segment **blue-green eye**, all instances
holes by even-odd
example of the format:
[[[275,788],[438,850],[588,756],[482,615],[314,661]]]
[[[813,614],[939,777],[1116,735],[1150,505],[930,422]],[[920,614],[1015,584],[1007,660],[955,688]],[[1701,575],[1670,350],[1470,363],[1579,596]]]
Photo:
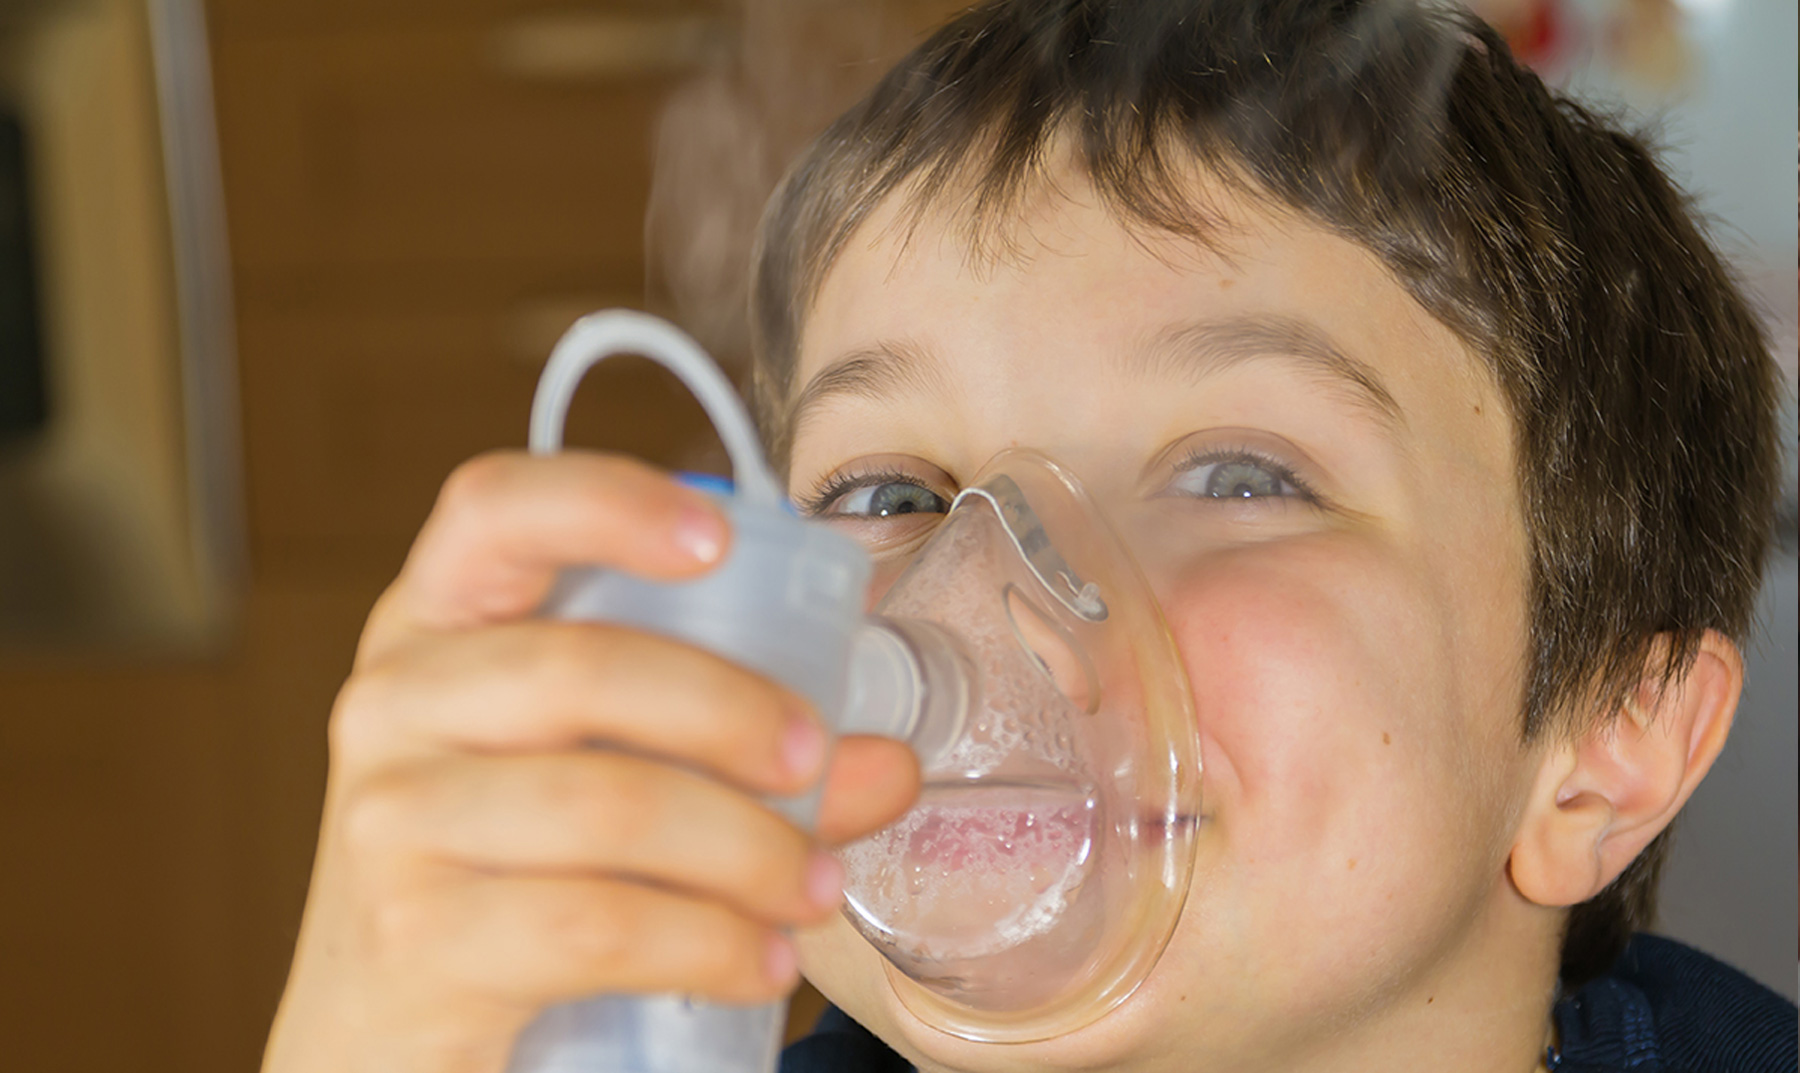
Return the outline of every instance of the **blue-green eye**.
[[[947,500],[921,485],[906,481],[885,480],[849,489],[830,502],[822,513],[832,516],[883,518],[914,514],[942,514],[948,512],[950,505]]]
[[[1204,455],[1191,459],[1180,467],[1169,487],[1170,492],[1197,498],[1220,499],[1309,498],[1290,470],[1272,461],[1241,453],[1225,455]]]

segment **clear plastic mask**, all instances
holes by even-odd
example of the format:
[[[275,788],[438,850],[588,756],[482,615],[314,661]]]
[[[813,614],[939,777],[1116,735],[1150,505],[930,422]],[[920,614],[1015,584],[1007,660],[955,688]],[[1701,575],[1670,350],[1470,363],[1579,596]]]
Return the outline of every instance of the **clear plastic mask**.
[[[1200,788],[1197,738],[1187,680],[1156,601],[1131,557],[1072,475],[1041,455],[1015,450],[998,455],[957,499],[945,520],[876,607],[872,631],[905,641],[920,672],[920,724],[906,734],[920,753],[926,782],[918,804],[894,825],[843,850],[850,921],[885,955],[900,1000],[923,1021],[967,1039],[1018,1041],[1056,1036],[1093,1021],[1122,1001],[1143,981],[1166,945],[1181,911],[1192,868]],[[852,670],[851,729],[897,694],[865,643]]]

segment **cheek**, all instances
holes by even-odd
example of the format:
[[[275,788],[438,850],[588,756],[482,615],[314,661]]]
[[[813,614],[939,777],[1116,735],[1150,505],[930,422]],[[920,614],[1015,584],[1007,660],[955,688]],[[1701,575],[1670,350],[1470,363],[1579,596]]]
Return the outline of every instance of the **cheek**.
[[[1434,598],[1417,571],[1372,551],[1298,542],[1217,555],[1185,572],[1164,603],[1191,678],[1202,739],[1206,811],[1233,847],[1235,862],[1379,872],[1385,860],[1398,871],[1414,853],[1442,851],[1447,840],[1464,838],[1485,794],[1471,792],[1467,780],[1481,767],[1482,722],[1493,714],[1464,703],[1459,693],[1456,611]]]
[[[1160,594],[1193,685],[1203,749],[1205,814],[1193,887],[1166,971],[1171,979],[1199,979],[1232,965],[1254,994],[1218,997],[1220,1015],[1256,1017],[1336,1006],[1345,1016],[1399,986],[1461,936],[1504,876],[1507,810],[1502,791],[1508,745],[1482,729],[1499,714],[1466,700],[1458,682],[1468,638],[1455,603],[1436,596],[1431,571],[1416,557],[1338,535],[1242,549],[1197,560]]]

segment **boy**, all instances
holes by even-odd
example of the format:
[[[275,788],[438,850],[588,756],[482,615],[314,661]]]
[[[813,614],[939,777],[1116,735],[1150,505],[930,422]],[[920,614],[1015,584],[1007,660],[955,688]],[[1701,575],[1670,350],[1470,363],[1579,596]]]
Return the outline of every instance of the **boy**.
[[[1552,96],[1471,17],[1418,3],[1211,0],[989,0],[925,43],[807,152],[771,205],[758,258],[756,401],[773,454],[804,509],[865,539],[888,579],[966,479],[1009,445],[1048,451],[1122,509],[1158,511],[1155,547],[1140,547],[1193,686],[1206,778],[1195,876],[1176,936],[1142,987],[1086,1027],[1031,1044],[975,1044],[923,1023],[897,1001],[876,953],[836,915],[842,870],[755,800],[826,779],[822,843],[860,838],[901,814],[918,792],[917,768],[892,742],[846,738],[827,762],[813,714],[774,686],[700,652],[621,629],[531,620],[559,566],[597,562],[662,578],[697,574],[722,557],[730,537],[705,501],[622,458],[483,458],[459,471],[371,622],[333,719],[333,767],[314,889],[265,1069],[501,1071],[514,1035],[544,1005],[597,992],[677,991],[742,1002],[780,995],[800,965],[842,1012],[790,1055],[790,1068],[1312,1070],[1793,1069],[1794,1009],[1701,954],[1631,934],[1650,922],[1666,830],[1726,741],[1773,503],[1775,373],[1757,324],[1680,198],[1638,143]]]

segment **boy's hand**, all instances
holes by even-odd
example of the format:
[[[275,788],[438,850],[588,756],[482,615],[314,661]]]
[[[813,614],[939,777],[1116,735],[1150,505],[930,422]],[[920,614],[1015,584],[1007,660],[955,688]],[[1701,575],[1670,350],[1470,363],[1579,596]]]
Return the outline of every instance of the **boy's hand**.
[[[331,722],[331,769],[316,867],[295,961],[265,1060],[265,1073],[362,1070],[496,1073],[504,1068],[514,1037],[544,1005],[606,992],[678,992],[739,1003],[776,999],[796,982],[793,955],[779,928],[821,920],[837,906],[841,873],[819,844],[759,803],[759,796],[798,793],[821,777],[825,740],[807,703],[767,680],[702,651],[627,628],[532,619],[560,567],[590,563],[666,580],[701,574],[720,559],[729,538],[723,518],[704,497],[639,464],[615,457],[571,454],[547,460],[496,454],[465,465],[448,483],[400,576],[374,610]],[[839,741],[827,780],[819,837],[833,843],[867,834],[902,813],[917,792],[917,769],[906,747],[873,738]]]

